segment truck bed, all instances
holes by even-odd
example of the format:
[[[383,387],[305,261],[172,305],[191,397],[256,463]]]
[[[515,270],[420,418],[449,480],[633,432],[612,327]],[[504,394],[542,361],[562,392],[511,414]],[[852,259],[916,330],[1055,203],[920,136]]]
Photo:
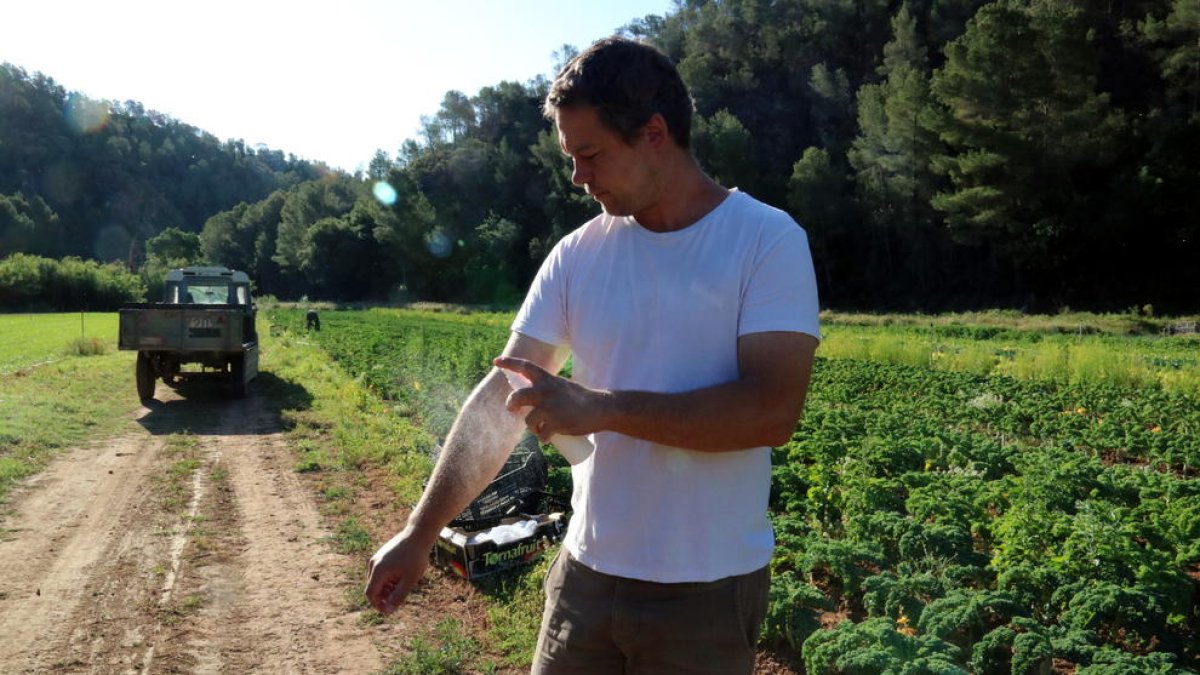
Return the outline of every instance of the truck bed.
[[[189,352],[241,352],[247,344],[256,342],[254,327],[254,313],[244,305],[133,303],[122,306],[119,310],[119,334],[118,345],[121,350]]]

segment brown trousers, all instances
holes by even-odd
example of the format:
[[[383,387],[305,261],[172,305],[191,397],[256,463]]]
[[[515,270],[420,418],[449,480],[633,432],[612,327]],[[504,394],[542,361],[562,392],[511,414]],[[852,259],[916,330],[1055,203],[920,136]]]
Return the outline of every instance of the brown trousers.
[[[546,604],[532,671],[536,675],[583,674],[645,674],[666,675],[678,673],[751,674],[754,667],[756,645],[768,603],[769,571],[767,567],[748,574],[702,583],[657,583],[612,576],[596,572],[576,561],[562,548],[545,579]]]

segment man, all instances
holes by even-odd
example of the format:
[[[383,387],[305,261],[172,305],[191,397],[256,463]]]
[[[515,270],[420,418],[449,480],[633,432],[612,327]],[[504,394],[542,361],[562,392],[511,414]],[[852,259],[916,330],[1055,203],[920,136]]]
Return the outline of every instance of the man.
[[[533,385],[513,392],[497,369],[474,389],[452,429],[428,487],[404,530],[373,555],[366,593],[377,610],[392,612],[422,575],[439,531],[487,485],[522,432],[514,412],[528,407],[524,425],[544,441],[557,434],[590,436],[596,450],[573,470],[573,515],[560,553],[548,574],[546,608],[533,669],[534,673],[750,673],[767,600],[773,536],[766,512],[770,481],[770,447],[789,441],[804,404],[818,333],[815,281],[805,233],[786,214],[719,185],[702,172],[689,151],[692,102],[670,60],[652,47],[617,38],[600,41],[563,68],[546,99],[546,115],[556,123],[561,148],[574,162],[573,181],[600,203],[604,212],[559,242],[543,264],[513,325],[513,333],[496,366],[524,375]],[[556,377],[569,350],[573,357],[573,379]]]

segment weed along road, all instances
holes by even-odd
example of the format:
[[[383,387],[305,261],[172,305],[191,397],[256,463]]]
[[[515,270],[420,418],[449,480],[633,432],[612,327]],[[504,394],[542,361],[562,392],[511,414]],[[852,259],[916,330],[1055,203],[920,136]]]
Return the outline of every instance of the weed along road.
[[[183,395],[159,386],[156,400],[134,412],[129,434],[62,453],[46,470],[12,493],[0,518],[0,673],[87,672],[278,672],[297,673],[374,672],[384,669],[405,619],[379,626],[362,620],[347,591],[358,586],[362,560],[333,551],[311,488],[302,483],[269,400],[252,389],[246,400],[230,400],[202,385],[189,385]]]

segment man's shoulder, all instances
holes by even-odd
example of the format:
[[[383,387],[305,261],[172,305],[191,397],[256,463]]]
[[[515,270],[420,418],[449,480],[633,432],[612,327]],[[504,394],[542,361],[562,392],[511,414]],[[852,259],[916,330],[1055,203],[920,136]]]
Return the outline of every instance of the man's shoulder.
[[[795,224],[795,221],[789,213],[756,198],[747,193],[734,189],[727,198],[732,209],[742,214],[754,214],[766,218],[783,220]]]
[[[611,218],[601,213],[559,238],[549,250],[543,265],[549,267],[570,267],[581,258],[588,258],[601,244],[604,240],[607,232],[612,229]]]
[[[803,232],[803,228],[788,212],[761,201],[746,193],[734,190],[727,199],[727,215],[730,219],[738,221],[740,227],[754,227],[760,234],[781,236],[789,232]]]
[[[562,248],[576,248],[597,245],[620,224],[616,222],[621,219],[601,213],[564,235],[555,246]]]

